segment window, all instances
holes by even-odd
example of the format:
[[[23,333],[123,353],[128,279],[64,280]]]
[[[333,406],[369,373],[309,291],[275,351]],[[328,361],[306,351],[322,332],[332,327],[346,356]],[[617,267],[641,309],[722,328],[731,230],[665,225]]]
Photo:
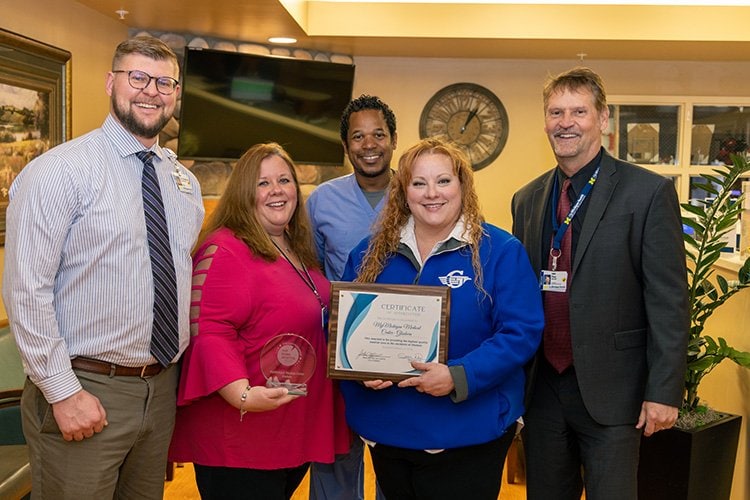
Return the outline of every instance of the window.
[[[611,154],[631,162],[641,164],[676,164],[678,159],[679,115],[679,105],[610,105],[610,117],[605,146]]]
[[[750,106],[746,111],[744,106],[694,106],[691,135],[691,155],[690,164],[695,165],[730,163],[729,154],[734,153],[747,154],[748,142],[750,131]]]
[[[653,96],[615,96],[609,98],[610,119],[608,129],[602,134],[602,144],[609,153],[618,158],[638,164],[674,180],[681,202],[706,197],[693,186],[699,175],[703,173],[712,173],[712,166],[730,162],[730,154],[744,154],[750,156],[750,98],[663,97]]]

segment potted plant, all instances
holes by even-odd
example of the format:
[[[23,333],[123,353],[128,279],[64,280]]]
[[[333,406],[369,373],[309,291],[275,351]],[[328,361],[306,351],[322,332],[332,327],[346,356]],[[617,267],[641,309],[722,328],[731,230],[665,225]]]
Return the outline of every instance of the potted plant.
[[[750,286],[750,257],[745,260],[738,273],[737,280],[728,280],[714,272],[714,267],[726,245],[725,235],[736,226],[742,211],[742,198],[733,197],[731,190],[743,174],[750,172],[750,165],[744,155],[731,155],[731,165],[716,166],[714,174],[701,174],[703,182],[696,186],[713,196],[707,201],[699,200],[697,206],[686,202],[681,205],[687,215],[683,217],[683,223],[693,231],[684,235],[688,265],[688,286],[690,310],[690,326],[685,379],[685,395],[676,428],[658,433],[642,440],[639,476],[639,499],[685,499],[716,500],[729,498],[741,421],[741,417],[714,412],[701,402],[698,392],[701,381],[721,362],[728,359],[742,366],[750,368],[750,353],[735,349],[722,337],[708,335],[704,330],[707,321],[718,308],[739,291]],[[720,439],[727,439],[729,443],[723,444]]]

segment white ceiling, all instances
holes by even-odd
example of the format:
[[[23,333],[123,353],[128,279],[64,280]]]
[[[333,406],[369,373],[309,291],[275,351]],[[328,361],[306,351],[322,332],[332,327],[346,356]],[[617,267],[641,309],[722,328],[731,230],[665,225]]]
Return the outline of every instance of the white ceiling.
[[[292,36],[298,39],[296,47],[359,56],[552,59],[586,59],[750,61],[750,6],[679,7],[675,6],[618,6],[490,5],[481,0],[475,3],[423,3],[427,0],[404,4],[341,0],[334,2],[323,0],[159,0],[77,0],[83,5],[117,19],[116,10],[123,9],[129,12],[122,22],[132,28],[186,33],[249,42],[267,43],[268,36]]]

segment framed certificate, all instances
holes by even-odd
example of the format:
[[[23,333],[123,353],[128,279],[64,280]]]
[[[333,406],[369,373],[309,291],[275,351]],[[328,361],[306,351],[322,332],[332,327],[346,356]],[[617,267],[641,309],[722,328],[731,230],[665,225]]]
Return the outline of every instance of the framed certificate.
[[[340,282],[331,282],[331,310],[328,351],[327,377],[339,379],[370,380],[378,379],[398,381],[420,374],[409,364],[413,360],[428,362],[445,362],[447,357],[448,337],[448,314],[450,303],[450,288],[432,286],[373,284]]]

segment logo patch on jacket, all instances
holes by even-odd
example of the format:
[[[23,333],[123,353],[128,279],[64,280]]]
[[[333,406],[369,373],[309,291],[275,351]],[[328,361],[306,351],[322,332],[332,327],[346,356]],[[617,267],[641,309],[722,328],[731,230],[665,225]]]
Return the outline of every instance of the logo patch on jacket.
[[[448,273],[447,275],[439,277],[440,282],[445,285],[451,288],[459,288],[465,284],[466,282],[471,280],[471,278],[464,276],[463,270],[455,270]]]

